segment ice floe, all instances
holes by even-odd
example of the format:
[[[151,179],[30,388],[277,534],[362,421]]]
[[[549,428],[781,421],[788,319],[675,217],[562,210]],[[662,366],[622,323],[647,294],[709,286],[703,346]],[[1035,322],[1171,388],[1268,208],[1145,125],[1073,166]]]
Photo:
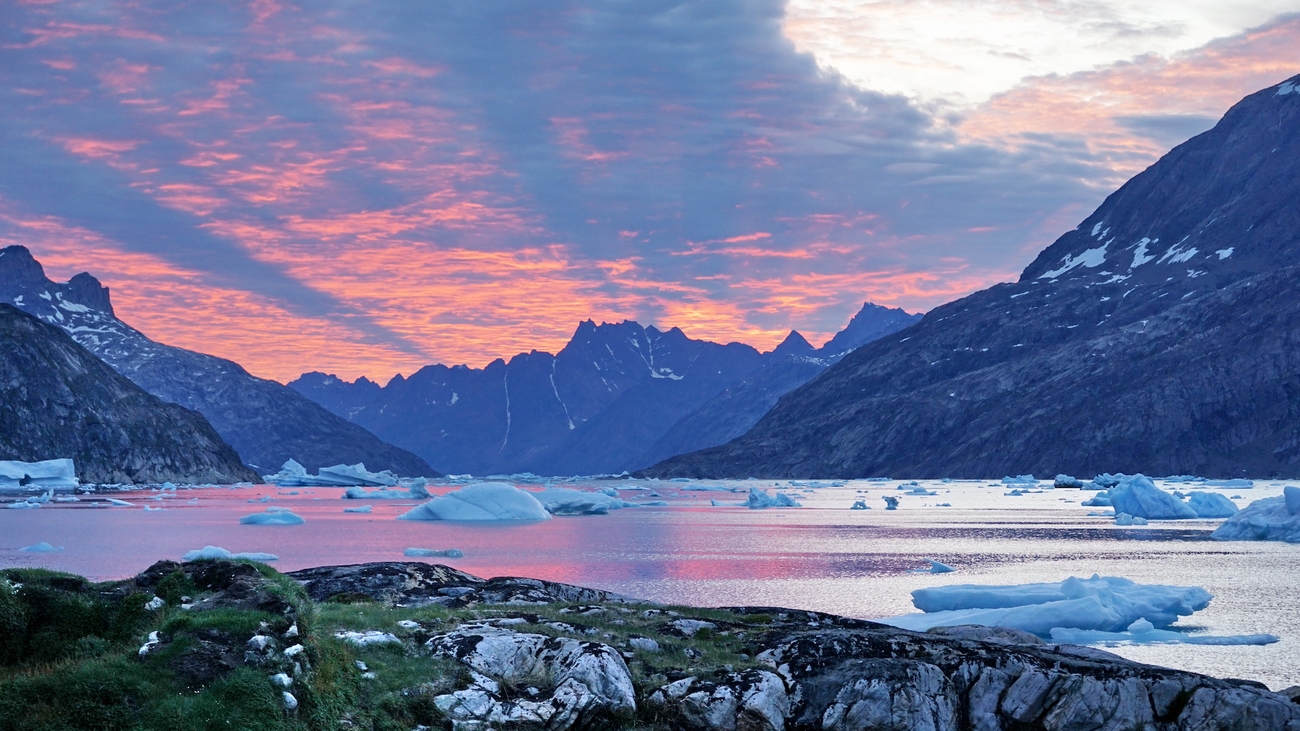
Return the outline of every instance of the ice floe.
[[[1226,541],[1239,540],[1280,541],[1300,544],[1300,487],[1285,486],[1283,495],[1256,500],[1219,526],[1211,535],[1213,539]]]
[[[611,510],[634,506],[634,504],[623,501],[615,490],[592,492],[567,488],[549,487],[543,490],[531,493],[552,515],[597,515],[606,514]]]
[[[273,554],[256,552],[234,553],[220,547],[208,545],[201,549],[192,550],[183,555],[182,561],[187,562],[205,559],[243,559],[263,562],[279,560],[279,557]]]
[[[367,500],[374,499],[429,499],[430,495],[423,485],[417,485],[407,489],[389,489],[383,488],[372,490],[367,490],[362,487],[349,487],[341,497],[347,499]]]
[[[1192,635],[1170,630],[1157,629],[1144,618],[1131,623],[1124,632],[1112,632],[1058,627],[1051,630],[1050,635],[1053,641],[1065,644],[1114,646],[1136,644],[1185,644],[1208,645],[1263,645],[1278,642],[1279,638],[1270,634],[1255,634],[1228,636]]]
[[[1001,483],[1005,485],[1024,485],[1037,486],[1037,480],[1031,473],[1014,477],[1009,476],[1002,478]]]
[[[249,515],[240,518],[239,523],[253,525],[296,525],[306,523],[303,518],[286,509],[273,507],[267,509],[267,512]]]
[[[752,509],[757,509],[775,507],[802,507],[800,503],[787,494],[778,492],[773,496],[758,488],[751,488],[746,501],[744,505]]]
[[[43,541],[33,545],[24,547],[19,550],[24,552],[41,553],[56,552],[63,551],[65,547],[59,546],[54,546],[47,542]]]
[[[372,506],[368,505],[361,505],[363,506],[350,507],[344,508],[343,513],[357,513],[368,514],[372,512]]]
[[[32,462],[0,460],[0,489],[28,488],[32,489],[75,488],[80,484],[75,475],[75,467],[72,459],[65,458]]]
[[[1054,627],[1115,632],[1124,630],[1134,622],[1144,619],[1161,628],[1171,625],[1181,616],[1188,616],[1208,606],[1212,596],[1201,587],[1138,584],[1125,578],[1094,576],[1090,579],[1069,578],[1061,582],[1005,586],[957,585],[920,589],[912,592],[914,605],[924,613],[898,616],[877,621],[906,629],[924,631],[932,627],[968,624],[1009,627],[1048,637]]]
[[[537,498],[532,494],[505,483],[485,482],[470,485],[435,498],[401,515],[398,519],[413,520],[490,521],[533,521],[550,519],[551,515]]]
[[[465,555],[460,549],[432,549],[411,547],[405,549],[404,555],[410,557],[435,557],[460,558]]]
[[[1188,505],[1171,494],[1157,488],[1151,480],[1140,474],[1124,477],[1118,485],[1109,490],[1109,499],[1117,514],[1124,513],[1149,520],[1193,519],[1198,517],[1197,513]]]
[[[1149,521],[1147,519],[1124,512],[1120,512],[1115,515],[1115,524],[1119,526],[1141,526],[1148,525]]]

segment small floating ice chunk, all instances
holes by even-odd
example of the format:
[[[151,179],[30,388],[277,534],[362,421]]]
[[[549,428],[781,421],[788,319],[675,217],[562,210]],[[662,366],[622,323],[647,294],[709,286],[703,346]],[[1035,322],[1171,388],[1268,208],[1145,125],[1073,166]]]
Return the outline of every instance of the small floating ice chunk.
[[[304,519],[285,508],[277,507],[269,507],[266,512],[241,517],[239,521],[241,524],[254,525],[296,525],[305,523]]]
[[[886,510],[897,510],[899,503],[899,498],[894,496],[887,496],[889,495],[881,497],[886,503]]]
[[[368,505],[361,506],[344,508],[343,513],[359,513],[368,514],[372,512],[372,506]]]
[[[1247,479],[1219,479],[1215,480],[1205,480],[1202,484],[1207,487],[1250,489],[1254,487],[1254,481]]]
[[[1109,498],[1117,514],[1126,513],[1136,517],[1152,520],[1194,519],[1198,517],[1193,509],[1171,494],[1157,488],[1151,480],[1142,474],[1124,477],[1118,485],[1109,491]]]
[[[868,506],[864,500],[859,500],[854,502],[850,509],[853,510],[871,510],[870,506]]]
[[[115,506],[134,507],[134,504],[130,502],[118,499],[110,498],[106,498],[107,502]]]
[[[1072,476],[1064,474],[1059,474],[1055,476],[1053,487],[1058,489],[1067,488],[1082,488],[1083,484],[1082,480]]]
[[[1213,493],[1195,491],[1188,493],[1188,506],[1202,519],[1229,518],[1236,514],[1239,510],[1231,500],[1219,493]]]
[[[409,547],[404,550],[404,555],[410,557],[436,557],[459,558],[464,556],[463,552],[458,549],[431,549],[423,548]]]
[[[233,553],[223,548],[209,545],[201,549],[192,550],[183,555],[182,561],[187,562],[205,559],[225,559],[229,560],[240,559],[257,561],[262,562],[278,560],[279,557],[273,554],[253,552],[239,553]]]
[[[1031,473],[1014,477],[1009,476],[1002,478],[1001,483],[1005,485],[1026,485],[1037,486],[1037,480]]]
[[[357,499],[361,500],[378,499],[398,499],[402,500],[421,499],[428,499],[428,492],[422,489],[418,495],[411,490],[399,489],[383,489],[367,490],[361,487],[349,487],[342,496],[343,499]]]
[[[938,574],[955,572],[957,570],[943,563],[931,559],[927,559],[930,565],[928,568],[909,569],[909,573],[923,573]]]
[[[1264,645],[1278,642],[1279,638],[1270,634],[1259,634],[1220,636],[1186,634],[1176,631],[1157,629],[1144,620],[1139,620],[1122,632],[1112,632],[1066,628],[1053,628],[1050,633],[1052,640],[1061,644],[1115,646],[1122,645],[1151,644],[1239,645]]]
[[[549,520],[551,516],[544,506],[532,494],[504,483],[477,483],[435,498],[400,516],[399,519],[412,520],[489,521],[526,521]]]
[[[1135,516],[1122,512],[1116,514],[1114,522],[1116,526],[1137,526],[1148,525],[1148,520],[1139,516]]]
[[[24,552],[43,553],[64,551],[64,547],[60,546],[54,546],[47,542],[43,541],[33,545],[24,547],[19,550]]]

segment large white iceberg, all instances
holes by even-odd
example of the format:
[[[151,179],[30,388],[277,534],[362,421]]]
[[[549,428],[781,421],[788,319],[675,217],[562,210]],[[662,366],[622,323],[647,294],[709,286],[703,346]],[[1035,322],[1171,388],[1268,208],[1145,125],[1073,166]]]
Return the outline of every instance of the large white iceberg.
[[[0,461],[0,489],[20,489],[25,488],[43,490],[57,488],[75,488],[80,484],[75,475],[75,468],[73,460],[64,458],[34,462],[10,461]]]
[[[615,490],[613,496],[605,492],[589,492],[566,488],[551,487],[541,491],[531,493],[552,515],[594,515],[607,514],[609,511],[635,505],[619,498]]]
[[[1187,616],[1208,606],[1212,596],[1202,588],[1158,585],[1144,585],[1119,577],[1102,577],[1094,575],[1091,579],[1069,578],[1061,582],[1004,586],[956,585],[915,590],[912,594],[914,605],[924,613],[899,616],[876,621],[911,630],[924,631],[933,627],[969,624],[1010,627],[1046,636],[1056,627],[1113,632],[1124,630],[1135,621],[1145,619],[1157,627],[1167,627],[1181,616]]]
[[[1222,494],[1194,491],[1188,494],[1188,506],[1202,519],[1228,518],[1240,511],[1233,502]]]
[[[1256,500],[1219,526],[1210,536],[1217,540],[1267,540],[1300,543],[1300,488],[1286,485],[1282,496]]]
[[[397,517],[407,520],[492,521],[533,521],[550,519],[551,515],[533,494],[504,483],[486,482],[469,485],[462,489],[439,496]]]
[[[1143,475],[1124,476],[1118,485],[1109,490],[1108,496],[1117,514],[1122,513],[1151,520],[1194,519],[1198,517],[1196,512],[1188,505],[1173,495],[1157,488],[1151,480]]]
[[[281,487],[343,487],[356,486],[389,487],[398,485],[398,478],[392,473],[386,470],[376,473],[367,471],[363,462],[352,465],[342,464],[319,468],[317,476],[309,475],[303,465],[291,459],[284,463],[280,472],[264,476],[265,481]]]

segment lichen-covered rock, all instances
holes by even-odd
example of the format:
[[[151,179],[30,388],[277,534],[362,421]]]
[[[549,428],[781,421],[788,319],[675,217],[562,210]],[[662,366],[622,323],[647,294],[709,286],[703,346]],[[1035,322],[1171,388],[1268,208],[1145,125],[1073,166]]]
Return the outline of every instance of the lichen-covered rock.
[[[471,669],[474,682],[469,688],[436,697],[435,704],[459,729],[543,727],[552,731],[593,727],[595,723],[636,711],[635,691],[629,671],[618,651],[602,643],[516,632],[487,625],[469,625],[430,639],[426,645],[433,654],[458,660]],[[526,685],[534,691],[521,698],[508,689]]]
[[[749,670],[739,673],[730,673],[717,682],[704,681],[692,676],[665,685],[657,690],[647,699],[647,703],[664,709],[685,728],[700,731],[715,729],[722,731],[780,731],[786,728],[791,702],[785,681],[778,674],[761,670]]]
[[[634,601],[611,592],[528,578],[499,577],[486,580],[447,566],[417,562],[385,562],[314,568],[288,573],[301,584],[314,601],[354,597],[408,607],[436,604],[456,608],[483,603],[492,604],[538,605],[561,602],[586,604]]]

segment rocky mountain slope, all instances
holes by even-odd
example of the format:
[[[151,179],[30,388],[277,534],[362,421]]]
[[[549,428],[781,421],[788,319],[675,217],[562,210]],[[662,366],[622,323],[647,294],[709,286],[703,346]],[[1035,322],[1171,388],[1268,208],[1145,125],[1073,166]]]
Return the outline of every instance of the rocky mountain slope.
[[[773,351],[760,371],[735,383],[681,419],[656,441],[639,461],[643,465],[650,465],[673,456],[723,444],[743,434],[755,425],[785,394],[809,381],[858,347],[915,324],[923,316],[910,314],[898,308],[892,309],[866,303],[845,328],[819,349],[815,349],[796,331]]]
[[[150,482],[227,483],[259,479],[199,413],[155,398],[113,370],[59,329],[8,305],[0,304],[0,425],[0,460],[36,461],[59,458],[73,458],[80,481],[95,483],[141,483]]]
[[[556,355],[535,351],[489,364],[485,369],[431,365],[407,378],[398,377],[382,388],[365,378],[351,384],[325,373],[307,373],[289,385],[338,414],[357,422],[383,438],[417,453],[444,472],[483,474],[530,471],[541,474],[615,473],[652,464],[668,449],[673,454],[723,442],[751,427],[780,395],[811,378],[860,343],[906,326],[919,317],[868,304],[834,341],[834,350],[816,350],[796,331],[779,347],[766,355],[738,342],[726,345],[690,339],[678,329],[663,331],[634,323],[581,323],[569,343]]]
[[[21,569],[0,569],[0,728],[39,731],[73,728],[198,729],[221,727],[266,729],[410,728],[689,731],[828,731],[997,729],[1224,731],[1295,731],[1300,723],[1294,688],[1277,694],[1251,681],[1218,679],[1131,662],[1098,649],[1052,644],[1017,630],[968,626],[921,634],[844,617],[788,609],[663,607],[580,587],[524,578],[482,579],[450,567],[417,563],[387,563],[317,568],[281,575],[269,567],[219,560],[161,561],[129,580],[96,585],[76,576]]]
[[[751,431],[726,445],[670,459],[646,471],[648,475],[861,477],[891,474],[921,477],[985,477],[1026,472],[1088,474],[1117,471],[1218,476],[1300,475],[1300,308],[1300,205],[1300,77],[1249,96],[1231,109],[1215,128],[1179,146],[1108,198],[1092,215],[1041,253],[1015,283],[1002,284],[933,310],[917,326],[860,348],[805,386],[786,395]]]
[[[145,390],[159,398],[201,412],[227,443],[234,447],[246,463],[263,473],[273,472],[290,457],[312,470],[327,465],[362,462],[371,470],[390,469],[401,475],[435,475],[423,460],[380,439],[277,382],[254,377],[235,362],[154,342],[114,316],[108,289],[86,272],[63,284],[52,282],[24,246],[11,246],[0,250],[0,302],[7,302],[63,329],[83,346]]]

